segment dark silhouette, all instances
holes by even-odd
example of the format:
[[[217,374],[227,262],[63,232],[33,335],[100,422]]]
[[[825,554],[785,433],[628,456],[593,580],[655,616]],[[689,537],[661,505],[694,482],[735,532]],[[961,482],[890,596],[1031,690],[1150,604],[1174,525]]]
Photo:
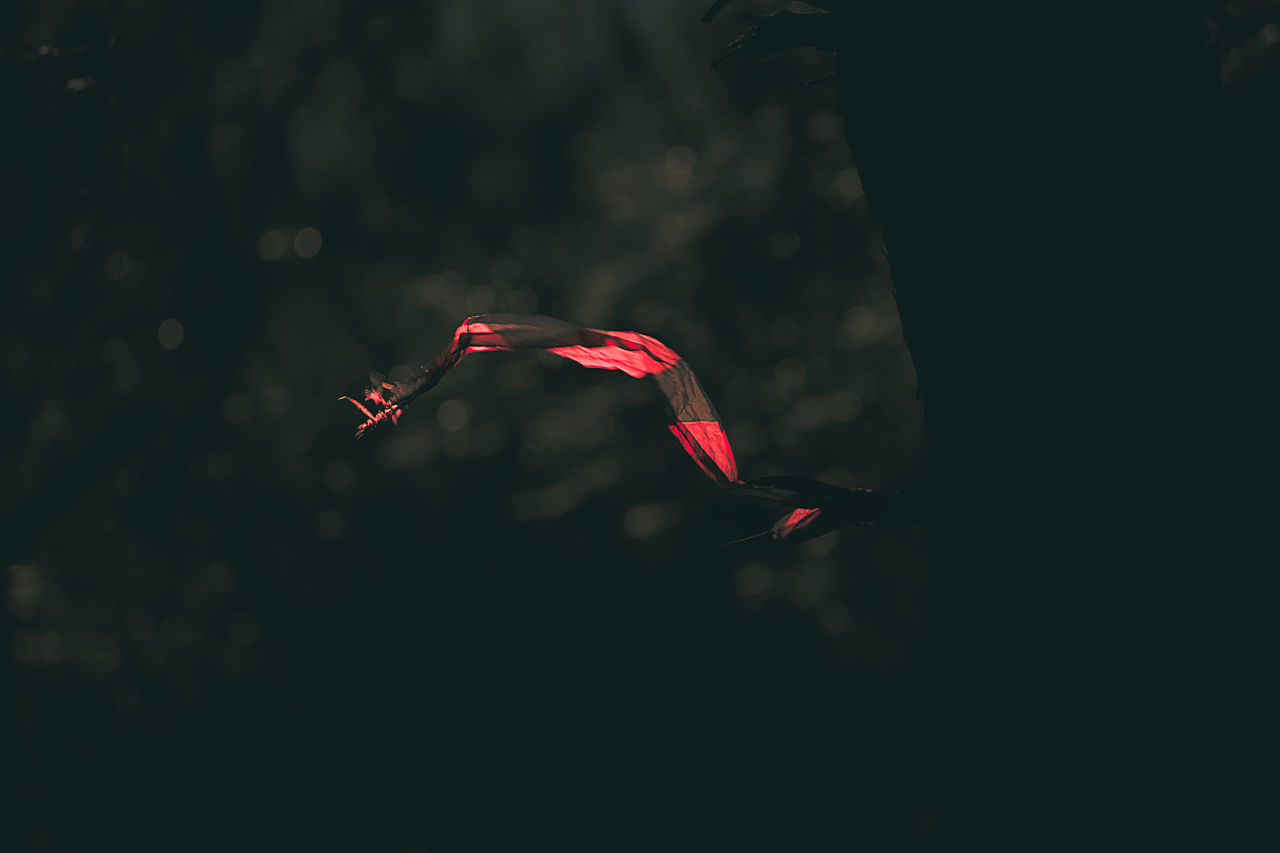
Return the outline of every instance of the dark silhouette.
[[[818,22],[741,0],[703,26],[685,0],[556,3],[42,3],[0,5],[0,93],[8,109],[0,168],[0,365],[6,385],[0,514],[5,576],[4,775],[15,818],[0,825],[0,850],[271,849],[421,850],[529,846],[841,849],[1044,847],[1122,818],[1149,836],[1215,816],[1204,782],[1252,807],[1228,757],[1258,754],[1248,710],[1266,709],[1255,577],[1269,575],[1263,509],[1248,487],[1267,480],[1269,348],[1260,296],[1274,284],[1278,20],[1273,3],[1233,3],[1207,27],[1194,4],[1076,6],[838,3]],[[786,475],[928,498],[929,528],[844,529],[787,550],[759,541],[720,546],[776,522],[776,510],[751,518],[674,449],[653,383],[611,382],[547,356],[473,358],[376,441],[351,441],[349,394],[370,366],[415,364],[448,338],[461,318],[490,312],[560,316],[588,328],[638,329],[679,349],[720,409],[739,464],[781,489],[819,488]],[[757,15],[719,72],[707,68],[742,29],[737,12]],[[763,56],[797,41],[820,49]]]
[[[1210,563],[1237,578],[1242,570],[1214,559],[1213,508],[1186,505],[1187,466],[1243,495],[1245,481],[1218,455],[1223,413],[1249,394],[1250,371],[1228,347],[1217,360],[1188,357],[1188,337],[1207,325],[1214,341],[1275,277],[1263,247],[1274,240],[1275,205],[1255,203],[1276,190],[1276,158],[1262,152],[1276,141],[1276,109],[1231,111],[1219,83],[1224,29],[1205,21],[1207,3],[1122,4],[1102,12],[1086,6],[849,3],[827,12],[759,17],[726,55],[761,55],[807,44],[835,51],[837,109],[873,212],[882,227],[906,339],[916,367],[930,440],[931,520],[930,656],[919,662],[917,700],[936,739],[931,749],[944,837],[981,847],[1005,842],[1020,850],[1124,827],[1144,835],[1209,827],[1214,834],[1241,831],[1210,806],[1232,798],[1205,782],[1222,774],[1201,715],[1207,705],[1244,703],[1247,693],[1215,692],[1226,641],[1187,638],[1187,612],[1217,624],[1198,579]],[[1187,381],[1217,386],[1189,412],[1173,390]],[[1220,313],[1197,296],[1209,283],[1233,294],[1230,309]],[[1257,33],[1264,21],[1235,19],[1241,32]]]

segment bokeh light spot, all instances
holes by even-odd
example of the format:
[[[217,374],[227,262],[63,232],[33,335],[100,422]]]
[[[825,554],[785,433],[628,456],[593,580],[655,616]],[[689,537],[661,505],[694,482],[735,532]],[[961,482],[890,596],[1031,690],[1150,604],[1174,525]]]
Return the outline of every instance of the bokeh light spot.
[[[331,541],[339,539],[345,535],[348,525],[345,517],[339,512],[335,510],[325,510],[316,514],[313,520],[313,528],[318,539],[325,541]]]
[[[829,110],[824,110],[811,114],[808,121],[808,129],[810,137],[815,141],[826,143],[837,139],[841,131],[841,120],[835,113]]]
[[[538,305],[538,297],[536,292],[528,288],[518,288],[506,295],[505,299],[507,310],[516,313],[535,313]]]
[[[19,619],[27,618],[33,614],[44,586],[40,571],[35,566],[18,564],[8,566],[10,589],[10,604],[12,616]]]
[[[322,246],[322,237],[319,231],[312,227],[304,227],[294,236],[293,247],[297,255],[305,259],[313,258],[318,254]]]
[[[104,270],[109,277],[114,280],[121,280],[127,276],[132,266],[132,258],[129,252],[123,249],[117,249],[108,254],[104,262]]]
[[[454,458],[464,458],[471,454],[472,446],[472,432],[467,429],[447,433],[443,438],[442,443],[445,453]]]
[[[441,428],[449,432],[455,432],[465,428],[469,420],[469,407],[467,403],[458,399],[450,399],[441,403],[437,413],[437,420]]]
[[[847,202],[852,202],[862,197],[864,193],[860,176],[855,168],[850,167],[840,173],[835,182],[834,187],[838,195]]]
[[[343,460],[334,460],[327,464],[324,470],[323,475],[326,486],[331,490],[337,492],[347,491],[354,485],[356,474],[354,467]]]
[[[773,584],[773,572],[768,566],[758,563],[751,563],[742,567],[737,574],[737,585],[740,595],[747,597],[759,596],[769,591]]]
[[[694,169],[696,161],[696,153],[686,146],[677,146],[668,151],[658,172],[659,185],[666,191],[678,195],[688,195],[696,188]]]
[[[784,259],[792,257],[800,247],[800,237],[795,231],[787,230],[773,233],[768,239],[768,250],[775,258]]]
[[[465,302],[466,314],[477,314],[486,313],[492,310],[495,304],[495,294],[493,289],[483,284],[469,289],[466,295]]]
[[[253,412],[253,404],[249,396],[241,392],[233,392],[225,399],[223,407],[223,416],[230,423],[236,425],[243,425],[252,420]]]
[[[182,323],[174,318],[166,318],[158,327],[157,335],[160,345],[168,350],[175,350],[182,344],[184,336],[184,328]]]
[[[261,235],[258,241],[257,248],[259,256],[262,260],[270,262],[277,261],[283,258],[289,249],[290,242],[287,234],[279,230],[270,230]]]
[[[818,622],[823,632],[830,636],[837,636],[846,632],[850,626],[850,619],[847,609],[839,603],[833,602],[826,602],[819,608],[818,617]]]
[[[212,560],[207,567],[209,586],[218,593],[227,594],[233,592],[238,585],[239,573],[235,565],[225,560]]]
[[[773,321],[770,330],[770,336],[773,343],[780,348],[791,348],[799,342],[801,331],[800,324],[794,319],[790,317],[779,317]]]
[[[261,635],[261,625],[258,619],[251,613],[241,611],[236,613],[231,617],[228,627],[232,641],[241,646],[252,646],[258,641]]]
[[[635,507],[628,511],[624,519],[624,528],[627,534],[634,538],[645,538],[667,526],[667,520],[662,507],[656,504],[644,504]]]

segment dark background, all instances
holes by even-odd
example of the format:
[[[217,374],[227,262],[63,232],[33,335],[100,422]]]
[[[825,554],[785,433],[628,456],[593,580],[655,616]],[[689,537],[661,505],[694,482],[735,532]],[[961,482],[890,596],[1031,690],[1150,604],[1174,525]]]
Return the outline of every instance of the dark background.
[[[535,313],[657,336],[693,363],[723,417],[745,477],[795,473],[847,486],[915,490],[926,486],[924,424],[884,257],[828,91],[803,85],[829,66],[816,51],[707,68],[743,24],[733,14],[699,27],[702,4],[676,0],[617,2],[276,3],[40,2],[0,10],[0,92],[9,120],[3,134],[3,511],[11,690],[5,702],[16,819],[5,823],[11,849],[98,849],[110,841],[184,849],[328,844],[366,850],[447,849],[509,837],[590,839],[606,848],[695,816],[713,839],[751,831],[822,774],[835,780],[788,815],[795,833],[835,815],[857,833],[928,834],[935,819],[927,733],[912,709],[909,669],[927,634],[925,532],[844,530],[793,549],[719,544],[767,528],[776,517],[721,496],[667,435],[656,388],[527,352],[471,357],[394,428],[355,442],[356,411],[336,398],[362,388],[366,373],[430,360],[465,316],[489,310]],[[1274,105],[1275,4],[1234,3],[1246,23],[1222,35],[1224,80],[1235,99]]]

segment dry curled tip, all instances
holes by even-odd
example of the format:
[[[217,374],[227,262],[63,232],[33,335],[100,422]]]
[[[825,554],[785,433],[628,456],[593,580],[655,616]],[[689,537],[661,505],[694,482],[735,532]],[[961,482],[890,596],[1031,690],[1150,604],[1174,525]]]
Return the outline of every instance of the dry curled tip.
[[[442,376],[442,371],[424,368],[421,373],[406,381],[393,381],[377,373],[370,373],[370,385],[363,393],[363,399],[369,406],[351,397],[343,396],[339,398],[353,404],[367,419],[357,427],[356,436],[360,437],[369,429],[389,421],[393,424],[397,423],[406,405],[433,387]]]
[[[350,401],[367,419],[356,428],[356,438],[361,437],[367,430],[386,422],[397,423],[403,411],[403,407],[399,404],[395,384],[375,374],[370,374],[371,386],[363,392],[363,400],[372,405],[372,409],[358,400],[344,395],[338,399]]]

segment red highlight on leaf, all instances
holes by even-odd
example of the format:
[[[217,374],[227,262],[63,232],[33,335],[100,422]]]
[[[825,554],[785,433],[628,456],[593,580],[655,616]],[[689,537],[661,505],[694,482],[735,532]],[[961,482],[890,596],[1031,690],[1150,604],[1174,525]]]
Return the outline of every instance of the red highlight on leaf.
[[[778,540],[785,539],[803,530],[816,522],[820,515],[821,508],[798,508],[782,519],[773,527],[773,537]]]
[[[576,362],[586,367],[620,370],[633,378],[639,378],[658,373],[669,368],[670,364],[657,360],[644,351],[633,351],[620,348],[609,348],[574,346],[547,349],[550,353]]]
[[[634,332],[589,329],[544,316],[493,314],[469,318],[456,329],[449,346],[412,381],[392,382],[375,375],[363,396],[369,406],[345,396],[366,418],[357,429],[358,436],[383,423],[397,423],[405,405],[431,388],[468,353],[528,349],[541,349],[590,368],[618,370],[634,378],[653,377],[671,408],[670,430],[701,470],[720,487],[770,504],[791,507],[791,512],[775,524],[771,532],[775,541],[809,539],[831,525],[815,525],[821,511],[807,495],[797,509],[797,496],[811,494],[816,484],[823,495],[815,500],[838,501],[853,493],[849,490],[794,478],[769,478],[749,484],[740,480],[732,448],[714,407],[693,372],[675,351],[653,337]]]
[[[723,488],[738,484],[738,472],[733,452],[726,435],[718,422],[697,421],[672,423],[669,428],[679,441],[684,449],[710,478]]]

